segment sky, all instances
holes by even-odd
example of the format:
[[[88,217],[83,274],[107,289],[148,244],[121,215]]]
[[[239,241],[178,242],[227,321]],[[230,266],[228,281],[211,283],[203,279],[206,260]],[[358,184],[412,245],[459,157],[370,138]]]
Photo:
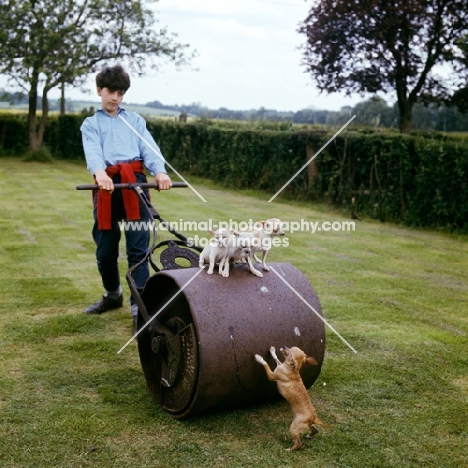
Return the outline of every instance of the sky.
[[[160,26],[166,26],[169,31],[178,34],[177,42],[189,44],[197,53],[190,65],[178,70],[171,62],[162,64],[157,72],[151,72],[143,78],[132,77],[132,85],[125,98],[125,102],[140,103],[157,100],[166,105],[198,103],[211,109],[223,107],[233,110],[257,109],[261,107],[283,111],[297,111],[311,106],[317,109],[338,110],[345,105],[353,105],[365,99],[361,96],[348,97],[343,94],[321,94],[314,85],[312,78],[305,72],[299,47],[305,43],[305,36],[297,32],[298,24],[306,18],[312,0],[160,0],[154,6]],[[72,99],[98,100],[95,93],[94,76],[90,76],[84,87],[91,92],[85,94],[78,88],[67,87],[66,96]],[[50,98],[58,98],[58,92],[51,91]]]

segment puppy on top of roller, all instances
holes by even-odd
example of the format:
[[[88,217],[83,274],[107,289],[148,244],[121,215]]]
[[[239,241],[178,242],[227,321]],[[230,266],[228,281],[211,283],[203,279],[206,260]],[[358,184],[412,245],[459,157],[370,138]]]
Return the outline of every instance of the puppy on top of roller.
[[[211,264],[207,273],[212,275],[215,262],[219,264],[219,273],[224,277],[229,277],[229,266],[231,261],[234,262],[247,263],[249,271],[258,278],[264,275],[253,266],[253,259],[262,264],[263,271],[270,271],[266,263],[266,258],[272,244],[271,240],[277,236],[283,236],[284,233],[281,227],[282,222],[277,218],[272,218],[265,221],[257,221],[255,227],[243,230],[239,232],[234,230],[220,229],[215,232],[209,230],[213,237],[200,255],[200,269],[207,263]],[[262,252],[262,260],[258,259],[256,253]],[[221,241],[223,245],[219,245],[220,241],[218,237],[222,234],[224,240]]]
[[[262,276],[261,273],[254,269],[250,258],[251,254],[250,239],[244,239],[235,231],[228,231],[227,229],[221,228],[214,232],[208,231],[213,236],[200,254],[199,259],[199,267],[204,268],[205,264],[209,264],[207,274],[213,274],[215,264],[219,264],[218,270],[220,275],[227,278],[229,275],[229,260],[240,261],[246,259],[251,267],[255,272],[254,274]]]
[[[255,259],[257,262],[262,263],[263,271],[269,271],[269,268],[266,263],[266,258],[268,253],[271,248],[271,240],[275,237],[284,235],[282,228],[282,223],[280,219],[276,218],[270,218],[270,219],[258,221],[255,224],[255,227],[240,231],[240,235],[251,238],[251,245],[252,253],[251,257]],[[255,254],[262,252],[262,259],[260,260]],[[261,226],[259,229],[257,226]]]
[[[220,263],[219,272],[222,276],[226,276],[221,266],[223,265],[228,253],[229,248],[228,244],[233,233],[226,229],[219,229],[216,231],[207,231],[213,236],[200,254],[199,259],[199,267],[204,268],[205,264],[209,264],[207,274],[213,274],[215,264]]]

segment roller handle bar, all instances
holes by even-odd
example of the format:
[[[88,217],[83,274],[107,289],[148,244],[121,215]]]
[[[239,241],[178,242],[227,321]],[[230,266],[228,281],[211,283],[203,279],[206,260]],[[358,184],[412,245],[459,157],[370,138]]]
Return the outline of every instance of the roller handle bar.
[[[120,183],[114,184],[114,189],[134,189],[135,187],[146,188],[151,188],[158,189],[158,184],[154,183],[139,183]],[[76,190],[97,190],[98,188],[97,184],[84,184],[86,185],[80,185],[76,186]],[[181,188],[188,187],[188,184],[183,182],[173,182],[171,188]]]

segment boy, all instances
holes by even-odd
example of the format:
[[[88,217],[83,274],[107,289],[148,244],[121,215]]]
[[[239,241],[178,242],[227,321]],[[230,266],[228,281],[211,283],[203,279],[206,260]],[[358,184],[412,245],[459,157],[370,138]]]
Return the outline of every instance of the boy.
[[[135,193],[128,190],[114,190],[114,183],[146,182],[145,167],[152,173],[160,191],[170,189],[172,185],[171,180],[165,171],[163,155],[147,130],[144,119],[137,114],[125,110],[120,105],[126,92],[130,86],[129,76],[119,64],[113,67],[105,67],[96,77],[97,93],[101,99],[102,109],[98,110],[94,116],[86,118],[81,127],[83,146],[88,169],[92,174],[99,189],[94,191],[93,202],[94,225],[92,233],[96,246],[97,266],[102,279],[104,294],[100,300],[86,309],[86,314],[99,314],[123,306],[123,298],[118,266],[119,243],[122,232],[118,223],[123,220],[131,220],[148,221],[148,215]],[[150,229],[125,231],[127,260],[129,268],[141,261],[146,254],[150,238]],[[143,287],[149,276],[149,267],[147,261],[134,272],[133,277],[138,287]],[[131,311],[135,325],[138,309],[131,297]],[[143,139],[151,145],[152,150]]]

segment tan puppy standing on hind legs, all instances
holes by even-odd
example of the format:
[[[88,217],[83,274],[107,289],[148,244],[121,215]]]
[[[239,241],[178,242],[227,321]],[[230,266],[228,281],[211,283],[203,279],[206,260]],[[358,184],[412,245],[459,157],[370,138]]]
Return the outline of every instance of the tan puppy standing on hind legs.
[[[270,347],[270,354],[278,365],[273,372],[270,367],[263,357],[257,354],[255,356],[256,361],[264,366],[268,379],[277,382],[278,391],[291,405],[294,417],[290,429],[294,444],[289,450],[295,450],[303,446],[299,436],[310,429],[310,434],[306,437],[310,438],[318,432],[314,425],[319,425],[325,427],[331,427],[321,422],[317,415],[300,375],[300,370],[303,364],[308,363],[314,365],[318,365],[315,359],[306,355],[302,350],[296,347],[289,348],[285,347],[280,349],[285,356],[285,360],[282,364],[277,357],[275,347]]]

